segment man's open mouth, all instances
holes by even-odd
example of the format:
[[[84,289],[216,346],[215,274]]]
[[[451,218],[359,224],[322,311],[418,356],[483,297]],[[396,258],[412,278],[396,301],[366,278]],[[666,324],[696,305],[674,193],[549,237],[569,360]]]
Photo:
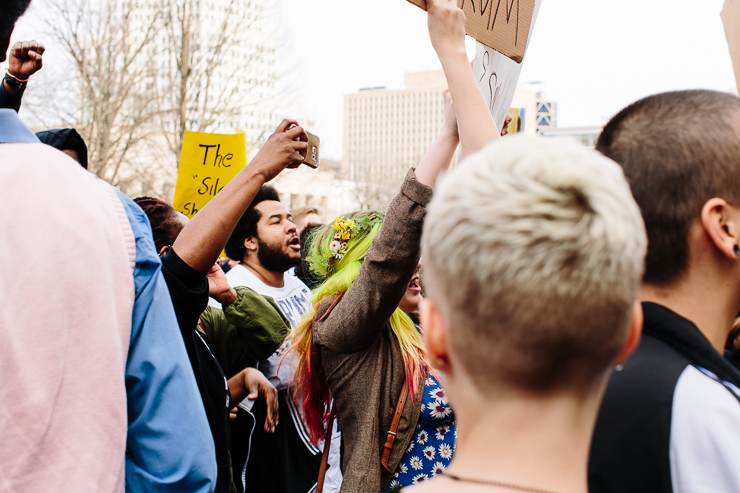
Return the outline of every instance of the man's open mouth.
[[[421,291],[419,290],[421,289],[419,283],[419,276],[417,275],[418,276],[414,276],[408,286],[408,289],[417,290]]]

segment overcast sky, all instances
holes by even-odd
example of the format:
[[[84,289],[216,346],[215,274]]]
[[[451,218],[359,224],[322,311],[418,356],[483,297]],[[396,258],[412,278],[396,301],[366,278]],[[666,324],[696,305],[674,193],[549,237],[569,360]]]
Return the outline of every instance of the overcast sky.
[[[736,86],[720,14],[724,0],[543,0],[519,83],[542,82],[528,88],[539,89],[558,104],[558,127],[601,124],[625,105],[648,94],[675,89],[700,88],[735,91]],[[401,89],[406,72],[440,69],[440,65],[430,43],[426,27],[426,13],[403,0],[279,0],[269,4],[281,43],[279,58],[285,96],[297,100],[317,124],[313,129],[322,139],[323,158],[342,159],[343,95],[356,92],[359,88],[381,86]],[[34,37],[34,27],[24,18],[18,23],[16,36]],[[474,55],[474,42],[468,40],[469,54]]]
[[[724,0],[543,0],[519,83],[541,81],[533,89],[541,89],[547,97],[558,103],[558,126],[563,127],[600,124],[629,103],[649,94],[670,90],[696,88],[737,91],[720,14]],[[440,65],[431,46],[426,28],[426,13],[403,0],[282,0],[278,3],[284,41],[281,59],[284,72],[293,72],[301,87],[291,82],[289,93],[307,107],[316,120],[316,131],[321,136],[323,156],[341,160],[343,95],[365,87],[384,86],[401,89],[405,72],[440,69]],[[473,56],[473,43],[469,43],[469,54]]]

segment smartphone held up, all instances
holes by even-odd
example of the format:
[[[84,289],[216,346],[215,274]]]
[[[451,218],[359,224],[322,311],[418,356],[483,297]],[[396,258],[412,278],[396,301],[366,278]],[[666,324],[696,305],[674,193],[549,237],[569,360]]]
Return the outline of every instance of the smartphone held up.
[[[303,162],[306,165],[316,170],[319,166],[319,152],[320,138],[312,133],[305,131],[308,138],[307,143],[308,144],[307,153]],[[286,129],[289,130],[293,128],[297,125],[293,124]]]

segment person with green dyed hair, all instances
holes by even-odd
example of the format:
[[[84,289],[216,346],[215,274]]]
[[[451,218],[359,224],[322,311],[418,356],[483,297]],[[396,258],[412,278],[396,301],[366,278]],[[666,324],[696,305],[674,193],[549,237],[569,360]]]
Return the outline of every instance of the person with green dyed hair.
[[[478,88],[464,50],[464,29],[450,9],[428,1],[430,37],[447,76],[449,91],[445,95],[445,120],[440,134],[416,169],[411,170],[386,212],[364,211],[343,216],[314,232],[309,241],[307,262],[312,273],[323,279],[313,291],[313,307],[290,337],[299,357],[296,378],[295,400],[302,408],[311,439],[316,443],[324,439],[328,423],[336,416],[342,425],[342,493],[377,492],[422,481],[444,471],[453,456],[455,429],[454,416],[422,344],[421,330],[408,315],[417,308],[421,297],[419,282],[421,228],[438,176],[448,169],[459,142],[464,155],[472,154],[500,136]]]

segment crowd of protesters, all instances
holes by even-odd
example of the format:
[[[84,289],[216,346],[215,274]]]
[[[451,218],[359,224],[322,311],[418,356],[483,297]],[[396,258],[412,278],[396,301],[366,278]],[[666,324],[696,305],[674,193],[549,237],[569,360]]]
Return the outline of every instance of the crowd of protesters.
[[[658,94],[629,105],[607,123],[593,151],[568,140],[501,136],[479,91],[465,52],[465,17],[454,0],[427,0],[429,36],[448,80],[442,131],[386,210],[354,211],[323,224],[318,208],[287,209],[267,182],[306,159],[307,134],[297,121],[285,119],[247,166],[190,221],[160,198],[130,198],[87,171],[87,146],[74,128],[32,133],[17,116],[28,79],[42,67],[44,46],[34,41],[9,46],[11,32],[31,0],[3,0],[0,16],[0,61],[10,60],[0,91],[0,380],[0,491],[377,493],[408,488],[420,491],[581,493],[638,492],[740,492],[740,318],[740,98],[704,89]],[[461,147],[462,163],[449,170],[456,148]]]

